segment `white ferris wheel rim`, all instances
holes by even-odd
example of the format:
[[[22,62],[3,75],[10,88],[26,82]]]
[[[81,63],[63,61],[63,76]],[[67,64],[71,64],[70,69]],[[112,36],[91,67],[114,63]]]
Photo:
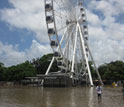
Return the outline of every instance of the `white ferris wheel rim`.
[[[71,1],[69,0],[44,0],[44,1],[46,5],[47,1],[51,1],[52,3],[53,8],[52,11],[53,20],[55,32],[55,35],[57,39],[56,38],[58,45],[57,51],[58,50],[60,50],[60,52],[63,58],[64,56],[62,50],[61,46],[62,48],[61,44],[62,36],[60,41],[59,39],[59,35],[60,37],[59,30],[64,29],[65,29],[73,24],[77,25],[75,24],[79,21],[78,20],[74,20],[66,26],[62,27],[59,29],[57,29],[56,15],[57,16],[57,17],[61,17],[61,15],[59,16],[55,14],[57,13],[55,12],[59,13],[58,11],[59,10],[54,9],[54,4],[57,4],[58,6],[58,2],[56,1],[61,1],[63,5],[63,1]],[[46,21],[47,29],[48,31],[49,29],[48,24]],[[48,33],[48,36],[51,43],[52,40],[49,35]],[[65,19],[67,24],[68,18],[67,20],[64,16],[64,21]],[[62,31],[64,32],[63,35],[64,37],[65,34],[64,33],[68,32],[65,30],[66,31]],[[83,20],[87,22],[86,15],[85,16],[85,20]],[[54,52],[56,51],[52,48],[54,47],[51,47],[53,51]],[[86,29],[87,28],[87,24],[85,24]],[[84,9],[84,14],[86,14],[85,10]],[[45,16],[47,16],[46,13],[45,11]],[[79,0],[76,0],[77,3]],[[74,25],[72,29],[75,27]],[[69,17],[66,15],[65,15],[65,16]],[[60,15],[61,13],[60,11],[60,13]],[[87,30],[88,32],[88,29]]]

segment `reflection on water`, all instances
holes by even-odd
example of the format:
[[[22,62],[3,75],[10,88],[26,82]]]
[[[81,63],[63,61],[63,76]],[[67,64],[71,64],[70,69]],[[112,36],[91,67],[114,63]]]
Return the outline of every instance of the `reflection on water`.
[[[124,103],[121,97],[121,92],[119,88],[115,89],[104,89],[104,93],[101,102],[98,102],[97,96],[95,88],[91,87],[92,88],[86,87],[78,87],[60,88],[52,88],[34,87],[0,87],[0,107],[110,107],[109,105],[113,105],[111,107],[123,107]]]
[[[88,107],[88,102],[90,106],[91,104],[92,106],[92,97],[89,97],[93,95],[92,94],[93,90],[89,88],[84,87],[80,87],[64,88],[52,88],[34,87],[11,87],[7,88],[3,87],[5,88],[0,88],[0,107]],[[90,107],[92,107],[91,105]]]
[[[93,100],[94,96],[93,89],[95,87],[91,87],[89,90],[89,105],[88,103],[89,107],[93,107]]]

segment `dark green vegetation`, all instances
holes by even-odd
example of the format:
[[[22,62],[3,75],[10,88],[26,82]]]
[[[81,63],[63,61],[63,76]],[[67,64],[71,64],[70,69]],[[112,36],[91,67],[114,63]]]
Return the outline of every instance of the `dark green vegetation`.
[[[25,79],[25,77],[36,76],[36,74],[44,74],[46,71],[51,60],[53,55],[51,54],[47,54],[49,55],[44,55],[44,56],[40,58],[34,59],[31,61],[30,62],[28,61],[25,62],[17,65],[15,66],[8,67],[4,67],[4,64],[2,63],[0,63],[0,81],[19,81],[23,79]],[[54,62],[52,69],[51,67],[51,72],[56,71],[58,71],[58,69],[56,65],[56,62]]]
[[[124,80],[124,62],[122,61],[116,61],[114,62],[110,62],[110,63],[99,66],[99,68],[98,71],[99,69],[101,76],[102,74],[102,79],[107,80],[116,80],[114,81],[120,80]]]
[[[26,62],[16,65],[17,66],[5,67],[3,63],[0,63],[0,81],[19,81],[23,79],[25,79],[25,77],[30,76],[36,76],[36,74],[44,74],[46,71],[48,67],[53,55],[51,54],[47,54],[49,55],[44,55],[44,56],[40,58],[34,59],[32,61],[28,62],[30,61],[26,61]],[[113,80],[117,81],[120,80],[124,80],[124,62],[122,61],[114,61],[116,62],[112,62],[104,64],[98,67],[98,69],[103,80]],[[92,62],[90,62],[90,66],[92,73],[93,79],[97,79],[97,76],[93,66],[92,67]],[[51,67],[51,72],[53,72],[58,71],[58,67],[56,66],[56,62],[54,62],[52,69]]]
[[[19,81],[27,76],[32,76],[36,75],[36,71],[32,64],[31,65],[29,61],[27,61],[23,63],[18,65],[9,67],[7,68],[3,66],[1,66],[0,71],[1,69],[0,74],[0,79],[3,81]]]
[[[114,80],[112,81],[124,80],[124,62],[122,61],[113,61],[115,62],[106,63],[102,65],[101,64],[98,68],[98,70],[101,76],[102,80],[108,80],[109,81]],[[92,62],[90,62],[90,66],[92,73],[93,79],[97,79],[97,75],[93,67],[92,66]]]

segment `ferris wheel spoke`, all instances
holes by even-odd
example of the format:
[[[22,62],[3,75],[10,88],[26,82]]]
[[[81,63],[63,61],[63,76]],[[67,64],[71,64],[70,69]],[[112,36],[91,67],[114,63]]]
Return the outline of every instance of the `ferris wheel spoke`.
[[[61,0],[57,0],[56,2],[55,0],[56,6],[57,4],[59,8],[61,13],[66,14],[66,18],[67,16],[69,20],[69,16],[71,17],[75,17],[71,14],[69,13],[74,13],[75,7],[72,6],[73,2],[72,4],[69,0],[63,0],[65,1]],[[59,2],[58,3],[58,1],[59,1]],[[61,4],[61,5],[60,6],[60,4]],[[72,12],[72,10],[73,10],[73,11]]]
[[[67,25],[62,27],[57,30],[59,32],[68,27],[74,24],[75,23],[71,23]]]
[[[68,20],[66,18],[59,15],[55,13],[54,14],[55,16],[62,20],[66,22]]]
[[[61,13],[66,15],[67,18],[67,12],[64,7],[65,7],[64,1],[63,3],[62,0],[59,0],[59,3],[58,0],[57,1],[55,0],[55,2],[58,7],[56,8],[59,8],[59,9]],[[58,9],[54,9],[56,10]],[[61,2],[61,3],[60,4],[60,2]]]
[[[56,10],[54,10],[55,15],[59,16],[60,18],[64,18],[66,20],[69,18],[65,13],[59,12]]]
[[[59,32],[68,27],[68,25],[67,25],[63,27],[58,29],[57,31]]]
[[[60,45],[62,45],[62,43],[66,35],[68,28],[69,26],[70,28],[70,25],[66,27],[66,28],[60,41]],[[58,52],[59,47],[58,45],[57,50]]]
[[[64,54],[67,48],[68,43],[69,45],[70,39],[72,36],[74,32],[75,28],[75,25],[72,29],[72,30],[69,36],[68,37],[65,47],[63,52]]]
[[[60,7],[62,5],[57,1],[59,0],[54,0],[54,4],[55,2],[57,6]]]
[[[68,31],[68,27],[72,26],[70,25],[68,26],[67,26],[62,37],[60,41],[60,45],[62,45],[62,44],[65,40],[65,36],[67,35]],[[60,47],[58,46],[56,50],[57,51],[58,51]],[[62,52],[63,54],[64,56],[64,51]]]

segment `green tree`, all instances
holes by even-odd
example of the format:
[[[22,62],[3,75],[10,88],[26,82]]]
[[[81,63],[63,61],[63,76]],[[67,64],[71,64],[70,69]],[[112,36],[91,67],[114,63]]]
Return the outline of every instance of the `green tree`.
[[[116,62],[111,62],[107,64],[102,64],[104,65],[99,66],[99,70],[101,75],[103,79],[108,80],[113,80],[117,81],[120,80],[124,80],[124,62],[122,61],[114,61]]]
[[[46,72],[49,65],[52,59],[53,55],[54,54],[48,54],[43,56],[40,58],[35,59],[37,60],[33,59],[32,62],[32,63],[35,67],[37,71],[37,74],[45,74],[45,72]],[[50,70],[50,72],[55,72],[59,70],[57,66],[57,62],[55,60]]]
[[[91,61],[89,61],[89,65],[91,72],[92,77],[94,80],[99,78],[98,77],[95,69],[93,65],[93,62]]]
[[[0,62],[0,81],[4,81],[4,73],[7,69],[4,65],[4,64]]]
[[[33,65],[28,61],[25,62],[21,64],[17,64],[19,65],[9,67],[4,71],[3,76],[4,80],[9,81],[19,81],[23,79],[28,76],[35,76],[36,74],[36,70],[34,66],[33,68]]]

